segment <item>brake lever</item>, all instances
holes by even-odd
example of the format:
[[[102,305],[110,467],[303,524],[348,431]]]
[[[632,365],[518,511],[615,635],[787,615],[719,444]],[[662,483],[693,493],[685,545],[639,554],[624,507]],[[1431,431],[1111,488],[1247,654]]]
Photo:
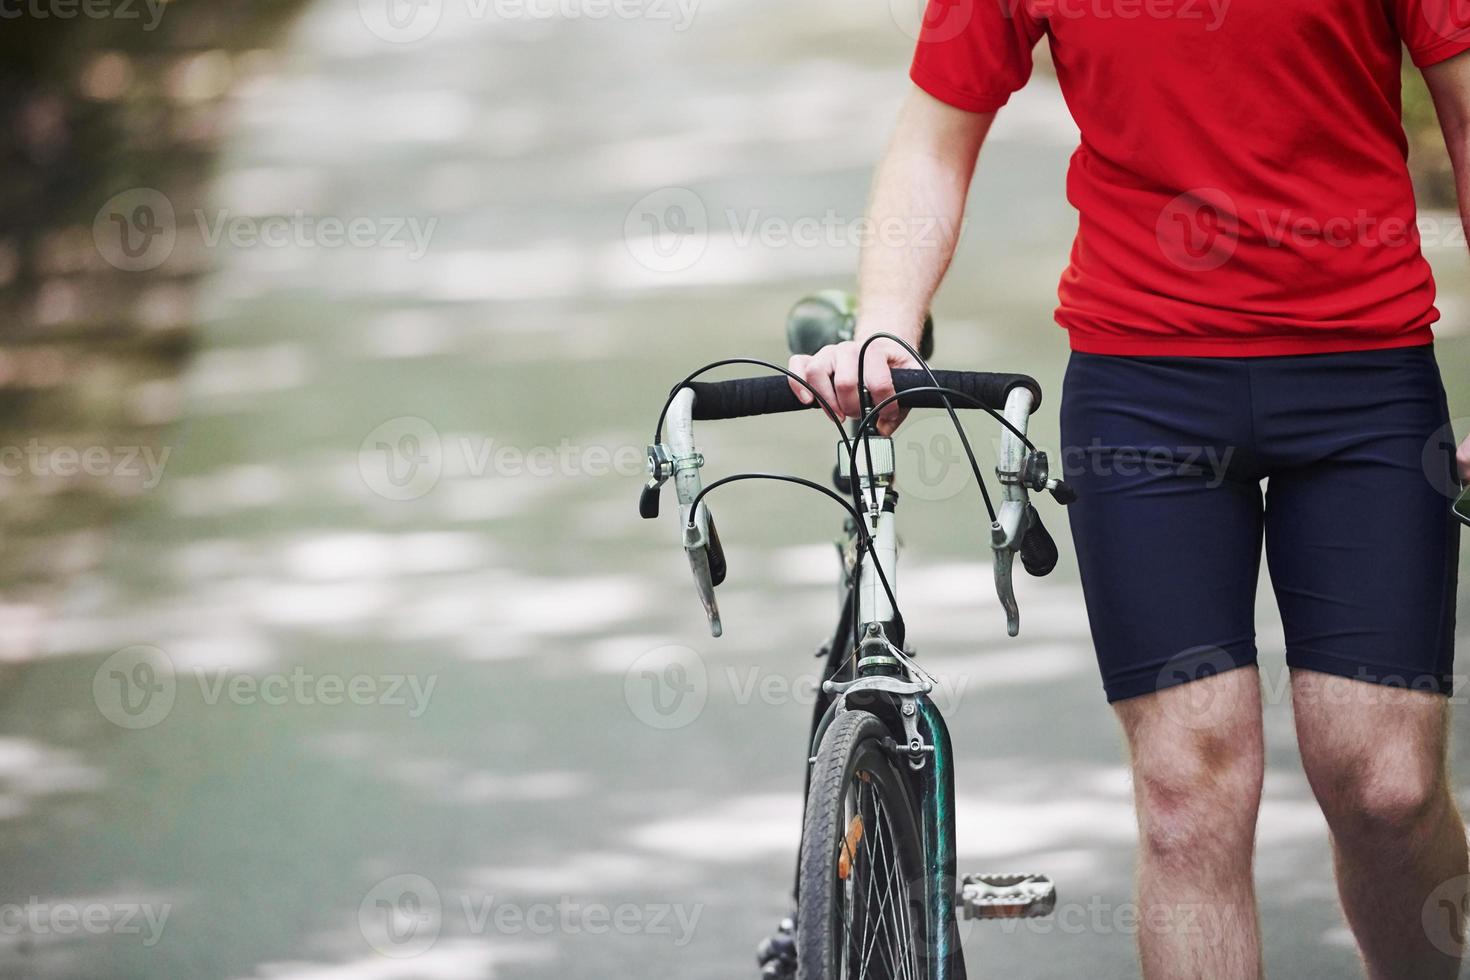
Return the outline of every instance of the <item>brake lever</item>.
[[[1011,433],[1024,433],[1033,403],[1031,392],[1024,388],[1015,388],[1008,394],[1004,414],[1011,427],[1003,436],[1001,454],[996,471],[1004,496],[991,527],[994,572],[997,594],[1006,614],[1008,635],[1014,637],[1019,634],[1019,610],[1014,591],[1013,577],[1014,557],[1023,548],[1026,533],[1031,529],[1034,512],[1027,497],[1027,490],[1044,487],[1049,479],[1047,455],[1039,450],[1028,450],[1023,439]]]
[[[676,394],[670,404],[668,445],[666,452],[660,454],[650,449],[651,480],[644,490],[645,497],[658,494],[654,483],[661,483],[660,475],[673,480],[679,501],[683,543],[695,581],[696,589],[707,617],[712,637],[722,636],[722,626],[714,589],[725,577],[725,560],[707,505],[701,500],[697,508],[693,506],[702,489],[700,473],[704,460],[694,445],[692,418],[694,392],[686,387]],[[659,455],[667,458],[667,468],[660,465]]]
[[[712,637],[722,636],[722,625],[714,588],[723,578],[723,554],[721,550],[717,563],[712,554],[711,541],[719,541],[712,534],[713,524],[706,506],[701,502],[692,522],[686,521],[684,527],[684,545],[695,580],[696,589],[707,617]],[[681,513],[687,512],[687,506],[681,506]]]
[[[994,564],[994,575],[998,597],[1006,614],[1008,635],[1015,638],[1019,632],[1019,611],[1013,587],[1012,573],[1015,551],[1006,541],[1006,535],[999,523],[992,526],[992,533]]]
[[[1028,502],[1026,506],[1025,531],[1019,543],[1019,550],[1023,565],[1028,573],[1037,577],[1046,576],[1054,570],[1059,560],[1059,553],[1056,543],[1042,522],[1039,512]]]

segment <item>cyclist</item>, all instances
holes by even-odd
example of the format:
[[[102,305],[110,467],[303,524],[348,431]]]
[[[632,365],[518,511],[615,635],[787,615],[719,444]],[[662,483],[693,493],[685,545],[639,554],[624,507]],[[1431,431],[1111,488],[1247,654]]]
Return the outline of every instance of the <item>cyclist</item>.
[[[1402,45],[1429,81],[1468,218],[1470,203],[1470,12],[1456,0],[1145,2],[1129,0],[930,0],[910,77],[915,82],[876,177],[869,214],[876,227],[943,228],[943,241],[875,236],[860,258],[860,336],[883,330],[913,338],[950,261],[977,155],[995,114],[1031,75],[1034,46],[1046,36],[1061,88],[1081,132],[1066,188],[1080,221],[1056,316],[1072,344],[1061,409],[1064,462],[1080,496],[1069,512],[1097,660],[1130,749],[1139,822],[1140,953],[1145,978],[1254,978],[1262,972],[1252,862],[1265,759],[1252,609],[1263,540],[1283,620],[1297,735],[1307,776],[1330,827],[1340,896],[1370,977],[1438,978],[1456,975],[1467,878],[1466,834],[1449,791],[1445,762],[1458,538],[1443,491],[1456,466],[1430,325],[1438,318],[1430,269],[1421,252],[1399,103]],[[856,342],[793,358],[790,366],[851,417],[859,411]],[[895,344],[878,341],[870,352],[865,381],[877,399],[890,394],[889,369],[910,364]],[[881,421],[888,433],[902,420],[896,404]],[[1458,466],[1470,478],[1470,440]]]

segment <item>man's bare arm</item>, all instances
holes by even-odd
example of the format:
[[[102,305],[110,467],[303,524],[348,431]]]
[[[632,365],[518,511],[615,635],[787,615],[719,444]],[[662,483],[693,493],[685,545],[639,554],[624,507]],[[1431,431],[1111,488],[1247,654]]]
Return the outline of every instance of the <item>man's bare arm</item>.
[[[875,177],[868,217],[876,233],[862,251],[860,266],[860,310],[866,331],[885,330],[917,342],[923,319],[954,254],[976,158],[995,114],[976,114],[953,108],[915,88],[901,112],[895,133]]]
[[[1454,172],[1462,226],[1470,233],[1470,53],[1464,53],[1426,68],[1423,73],[1434,101]],[[1470,482],[1470,436],[1458,448],[1457,461],[1462,481]]]
[[[905,102],[893,137],[876,173],[868,214],[871,236],[862,247],[859,275],[859,319],[857,340],[828,347],[812,356],[793,356],[789,369],[807,379],[817,391],[849,418],[860,414],[857,383],[859,349],[864,338],[876,332],[889,332],[909,339],[917,346],[925,314],[954,254],[964,214],[966,198],[979,151],[995,113],[976,114],[956,109],[915,88]],[[912,365],[912,358],[899,346],[887,341],[875,341],[869,350],[863,380],[878,402],[892,393],[891,368]],[[896,404],[884,412],[879,427],[885,434],[896,428],[903,415]],[[792,388],[803,401],[811,401],[809,393],[793,382]]]

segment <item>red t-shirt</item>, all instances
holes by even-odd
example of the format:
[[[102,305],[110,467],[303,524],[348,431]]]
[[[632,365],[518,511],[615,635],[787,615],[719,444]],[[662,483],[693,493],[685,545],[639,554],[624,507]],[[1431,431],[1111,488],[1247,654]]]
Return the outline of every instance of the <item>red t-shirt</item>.
[[[1047,36],[1062,91],[1082,135],[1067,180],[1068,199],[1079,212],[1079,230],[1060,287],[1057,321],[1069,330],[1073,349],[1097,354],[1263,356],[1410,346],[1431,342],[1435,286],[1421,247],[1400,112],[1401,41],[1421,68],[1470,49],[1470,4],[1462,0],[930,0],[910,75],[921,88],[950,105],[974,112],[997,111],[1028,80],[1036,41]]]

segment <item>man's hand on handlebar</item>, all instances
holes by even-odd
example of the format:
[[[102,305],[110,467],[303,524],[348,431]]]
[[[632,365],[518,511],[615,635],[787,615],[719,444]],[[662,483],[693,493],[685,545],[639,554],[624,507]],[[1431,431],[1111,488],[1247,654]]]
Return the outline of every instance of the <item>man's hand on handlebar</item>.
[[[845,417],[859,418],[861,413],[858,385],[858,360],[862,342],[861,338],[824,347],[814,355],[796,355],[790,359],[788,367],[791,372],[805,378],[813,388]],[[897,368],[918,369],[921,364],[898,344],[880,337],[869,345],[863,369],[863,380],[875,404],[893,395],[895,390],[891,372]],[[881,411],[877,427],[882,436],[892,435],[907,414],[908,410],[895,401]],[[794,381],[789,381],[792,391],[803,404],[812,404],[812,394]]]

